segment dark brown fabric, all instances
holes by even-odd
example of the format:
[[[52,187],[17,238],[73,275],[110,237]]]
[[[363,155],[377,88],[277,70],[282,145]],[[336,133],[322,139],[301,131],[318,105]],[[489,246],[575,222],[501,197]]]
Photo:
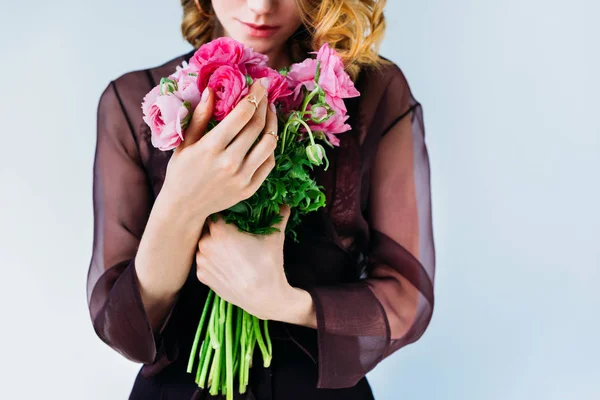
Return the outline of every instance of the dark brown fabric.
[[[328,150],[331,163],[329,170],[315,169],[314,177],[325,188],[327,206],[307,216],[298,230],[299,244],[287,239],[284,246],[286,272],[291,285],[306,289],[315,301],[319,329],[270,321],[274,360],[268,369],[263,368],[258,358],[252,368],[249,391],[240,400],[373,399],[366,375],[383,359],[423,335],[432,315],[435,256],[432,229],[428,153],[425,145],[422,107],[414,98],[400,69],[394,64],[362,71],[355,85],[362,95],[346,102],[353,129],[340,135],[341,146]],[[185,372],[190,347],[208,289],[195,278],[194,264],[174,307],[159,334],[153,334],[141,301],[134,264],[135,255],[153,203],[162,186],[170,153],[157,150],[150,144],[149,129],[142,120],[141,99],[159,80],[192,55],[192,51],[157,67],[128,73],[111,82],[103,92],[98,105],[97,141],[94,168],[94,242],[87,283],[88,303],[94,329],[102,340],[129,359],[143,364],[132,388],[131,399],[210,399],[207,393],[196,388],[192,375]]]

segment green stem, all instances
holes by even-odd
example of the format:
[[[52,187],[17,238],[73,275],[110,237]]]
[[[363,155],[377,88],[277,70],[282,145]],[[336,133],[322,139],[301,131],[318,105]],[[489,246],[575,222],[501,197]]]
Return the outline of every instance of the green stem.
[[[269,353],[271,360],[273,355],[272,348],[272,344],[269,332],[268,325],[268,320],[263,320],[264,324],[265,336],[267,341],[268,353],[268,355]]]
[[[220,305],[220,311],[219,315],[220,317],[219,319],[220,329],[223,329],[226,318],[226,302],[225,300],[221,298]]]
[[[206,354],[208,341],[207,340],[203,340],[199,354],[199,362],[196,374],[195,382],[199,385],[201,374],[202,367],[204,358]]]
[[[316,85],[312,92],[309,93],[305,98],[302,104],[301,110],[302,114],[306,112],[306,108],[309,103],[316,94],[318,94],[320,87],[317,85]]]
[[[220,346],[217,352],[218,356],[216,359],[215,373],[214,378],[212,382],[211,389],[211,394],[216,395],[218,394],[220,387],[221,378],[222,372],[222,362],[224,350],[224,326],[223,322],[225,321],[225,301],[223,298],[219,298],[219,316],[217,329],[218,333],[218,339]]]
[[[284,129],[282,136],[281,147],[280,154],[283,154],[285,148],[287,135],[288,129],[291,123],[289,119],[285,124]]]
[[[226,387],[230,389],[227,392],[227,400],[233,400],[233,372],[232,335],[232,320],[233,306],[230,302],[227,305],[226,330],[226,369],[227,367],[226,376]]]
[[[217,349],[219,346],[218,337],[216,329],[217,328],[216,321],[217,321],[219,308],[218,308],[220,296],[216,295],[213,303],[212,308],[211,316],[209,322],[209,327],[208,327],[211,340],[211,344],[214,349]]]
[[[296,121],[303,125],[305,127],[310,138],[311,144],[314,145],[315,143],[312,131],[306,122],[300,119],[294,119],[294,121]]]
[[[210,337],[210,333],[209,331],[209,336],[207,339],[207,345],[206,354],[203,360],[202,365],[202,371],[198,385],[199,387],[204,388],[207,386],[205,385],[208,369],[210,363],[212,358],[213,348],[211,344]],[[210,376],[209,379],[210,381]]]
[[[214,294],[214,290],[210,289],[208,294],[200,320],[197,328],[194,340],[188,362],[187,370],[188,374],[192,372],[196,352],[202,330],[206,316]]]
[[[245,382],[244,382],[247,387],[249,379],[249,370],[252,366],[253,356],[255,344],[254,330],[252,328],[252,319],[251,321],[252,316],[248,313],[248,321],[249,321],[248,325],[250,329],[249,330],[248,345],[245,356],[245,361],[247,364],[247,371],[245,378]]]
[[[245,362],[246,340],[247,336],[246,327],[246,314],[245,310],[241,309],[242,311],[242,316],[241,337],[240,362],[239,385],[239,393],[245,393],[245,384],[244,386],[246,366]]]
[[[263,364],[265,368],[269,367],[271,360],[269,356],[268,351],[265,345],[260,327],[260,323],[258,317],[252,316],[253,323],[254,329],[254,334],[257,340],[263,359]]]
[[[243,309],[239,308],[240,307],[234,307],[236,311],[236,325],[235,334],[233,359],[236,360],[238,356],[239,352],[242,322],[242,317]]]

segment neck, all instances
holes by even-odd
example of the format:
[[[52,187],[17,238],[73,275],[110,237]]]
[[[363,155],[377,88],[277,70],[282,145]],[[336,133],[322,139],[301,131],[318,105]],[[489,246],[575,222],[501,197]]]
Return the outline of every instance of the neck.
[[[291,56],[286,48],[282,46],[281,48],[265,53],[269,58],[268,66],[272,68],[278,70],[282,68],[290,66],[292,63]]]

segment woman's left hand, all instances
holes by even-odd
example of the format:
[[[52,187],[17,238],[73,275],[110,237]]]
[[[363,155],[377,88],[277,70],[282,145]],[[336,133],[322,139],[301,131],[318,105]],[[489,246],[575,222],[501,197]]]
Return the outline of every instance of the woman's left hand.
[[[289,205],[281,205],[280,212],[283,218],[276,226],[280,231],[265,235],[257,235],[239,231],[235,224],[227,224],[219,214],[216,223],[207,217],[207,229],[200,238],[196,254],[197,276],[200,281],[213,289],[215,293],[228,302],[240,307],[261,319],[272,319],[282,307],[285,301],[293,296],[294,288],[288,283],[284,270],[283,248],[285,237],[285,229],[290,213]]]

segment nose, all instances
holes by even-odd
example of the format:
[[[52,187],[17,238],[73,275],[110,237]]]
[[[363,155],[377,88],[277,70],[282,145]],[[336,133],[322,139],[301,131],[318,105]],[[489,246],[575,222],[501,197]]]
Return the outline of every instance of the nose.
[[[248,8],[252,11],[257,14],[267,14],[273,12],[275,0],[247,0]]]

